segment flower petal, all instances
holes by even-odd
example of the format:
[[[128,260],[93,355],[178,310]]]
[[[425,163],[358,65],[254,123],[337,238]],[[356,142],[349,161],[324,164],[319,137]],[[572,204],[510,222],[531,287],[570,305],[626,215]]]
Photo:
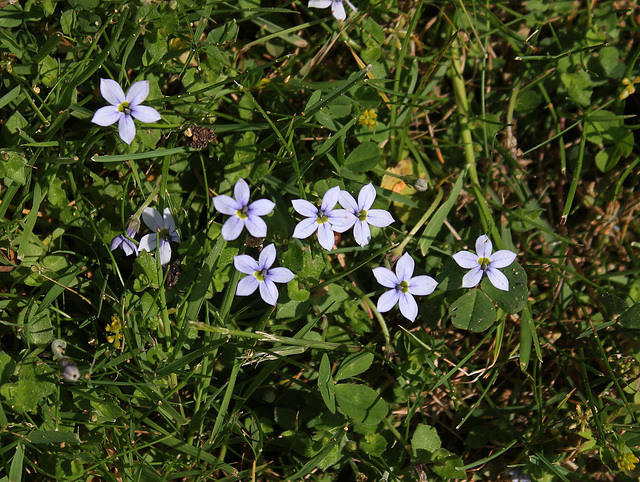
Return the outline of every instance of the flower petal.
[[[135,136],[136,130],[133,120],[131,116],[126,114],[120,117],[118,125],[119,129],[119,134],[121,138],[125,143],[130,144],[133,140]]]
[[[358,206],[359,210],[364,210],[369,211],[376,197],[376,192],[375,188],[371,182],[361,188],[358,197]]]
[[[490,266],[487,270],[486,273],[490,281],[493,285],[496,288],[503,291],[509,291],[509,281],[505,274],[498,270]]]
[[[385,210],[377,209],[372,209],[367,211],[366,221],[371,225],[378,227],[386,227],[393,223],[394,219],[390,213]]]
[[[313,217],[313,218],[317,217],[318,211],[315,205],[306,200],[300,199],[295,199],[297,200],[292,200],[292,204],[296,212],[305,217]]]
[[[229,196],[225,195],[219,195],[214,197],[212,201],[216,210],[223,214],[230,215],[236,215],[236,211],[241,210],[242,206],[234,199]]]
[[[273,201],[266,199],[259,199],[249,204],[247,212],[249,216],[253,215],[258,216],[263,216],[267,215],[271,213],[275,207],[275,203]]]
[[[309,0],[309,2],[308,7],[313,8],[326,8],[332,5],[332,0]]]
[[[292,237],[299,239],[304,239],[312,235],[318,228],[318,224],[316,218],[306,218],[298,223],[295,228]]]
[[[141,251],[153,252],[156,247],[156,233],[152,233],[146,235],[141,238],[138,248]]]
[[[400,281],[409,281],[413,274],[415,267],[415,263],[413,259],[409,253],[405,253],[400,259],[397,263],[395,268],[397,276]]]
[[[130,107],[131,113],[132,116],[141,122],[146,123],[153,123],[159,121],[161,117],[157,110],[154,107],[137,105]]]
[[[471,288],[477,286],[479,282],[480,282],[484,272],[479,265],[477,267],[473,268],[463,276],[462,283],[462,288]]]
[[[116,81],[109,79],[100,79],[100,90],[101,94],[106,101],[113,106],[118,106],[125,101],[125,96],[124,92],[120,86]]]
[[[387,288],[395,289],[400,282],[400,281],[394,272],[384,267],[377,267],[372,270],[375,277],[379,284]]]
[[[265,279],[264,282],[260,283],[259,284],[260,295],[265,302],[275,307],[279,296],[279,292],[274,282]]]
[[[402,314],[408,319],[414,323],[418,313],[418,308],[417,303],[411,294],[405,293],[400,293],[399,300],[399,307]]]
[[[331,225],[333,230],[340,233],[344,232],[351,228],[357,220],[354,214],[345,209],[336,209],[330,212],[329,212],[327,216]]]
[[[370,243],[371,237],[371,231],[368,224],[359,220],[354,224],[354,228],[353,232],[356,243],[363,247]]]
[[[248,255],[236,255],[233,262],[236,269],[241,272],[249,275],[253,276],[256,271],[259,271],[259,267],[258,263],[255,259]]]
[[[134,107],[140,104],[148,97],[149,93],[149,81],[139,81],[132,84],[128,91],[126,95],[125,101],[129,102],[130,106]]]
[[[113,251],[118,248],[122,244],[124,239],[127,239],[122,235],[116,235],[112,240],[110,244],[110,250]]]
[[[436,288],[438,284],[436,280],[429,276],[422,275],[411,278],[408,283],[408,291],[413,295],[421,296],[425,296],[431,294]]]
[[[170,233],[171,232],[175,231],[175,222],[171,213],[171,211],[168,207],[163,210],[163,228],[167,228]]]
[[[287,268],[281,267],[277,267],[269,270],[265,279],[269,280],[276,283],[287,283],[295,278],[295,274]]]
[[[265,269],[269,269],[273,264],[276,258],[276,250],[275,245],[272,243],[267,246],[263,248],[259,256],[258,261],[259,270],[261,271]]]
[[[330,223],[323,223],[318,226],[318,240],[321,246],[328,251],[331,251],[335,243],[335,237],[334,232],[331,227]]]
[[[481,235],[476,241],[476,252],[478,257],[482,257],[489,258],[491,255],[493,248],[491,240],[489,239],[487,235]]]
[[[238,203],[243,207],[248,206],[250,197],[250,190],[248,185],[244,179],[239,179],[236,183],[234,187],[234,196]]]
[[[159,247],[160,265],[164,265],[170,262],[171,258],[172,250],[169,242],[161,238]]]
[[[236,290],[236,295],[241,296],[247,296],[252,294],[258,287],[260,283],[258,281],[252,274],[243,278],[238,282]]]
[[[222,238],[226,241],[233,241],[239,237],[245,225],[245,221],[236,216],[230,216],[224,224],[221,231]]]
[[[354,198],[349,192],[345,191],[341,191],[339,201],[339,203],[341,206],[354,214],[358,213],[359,209],[358,208],[358,204]]]
[[[163,218],[161,214],[155,209],[150,207],[144,209],[142,214],[142,218],[144,222],[148,228],[155,232],[163,228]]]
[[[249,233],[254,237],[258,238],[262,238],[266,237],[267,233],[267,226],[265,222],[258,216],[253,215],[249,215],[245,220],[245,225]]]
[[[469,251],[460,251],[452,256],[453,258],[459,266],[466,269],[470,269],[474,268],[479,267],[478,259],[478,255],[475,254]]]
[[[101,126],[108,126],[113,124],[118,121],[124,114],[115,107],[110,105],[109,106],[102,107],[97,110],[91,120],[91,122]]]
[[[400,292],[396,289],[392,289],[382,294],[378,299],[376,308],[378,312],[382,313],[390,310],[396,305],[398,301],[400,296]]]
[[[490,268],[504,268],[512,264],[516,258],[517,254],[511,251],[507,250],[499,250],[490,256]]]
[[[344,21],[346,18],[346,13],[342,0],[334,0],[332,3],[331,10],[333,15],[336,19],[340,21]]]
[[[321,204],[321,210],[326,213],[330,212],[335,206],[338,202],[340,195],[341,190],[339,186],[336,186],[326,191],[323,197]]]
[[[130,256],[130,255],[135,253],[137,256],[138,252],[138,249],[136,245],[131,240],[124,238],[122,241],[121,247],[124,252],[126,256]]]

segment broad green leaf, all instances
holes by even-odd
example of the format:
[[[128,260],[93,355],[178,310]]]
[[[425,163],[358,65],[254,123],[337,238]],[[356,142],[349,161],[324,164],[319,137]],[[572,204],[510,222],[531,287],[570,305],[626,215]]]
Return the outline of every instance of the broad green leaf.
[[[386,402],[381,398],[379,394],[369,387],[357,384],[345,383],[343,384],[337,384],[335,387],[336,400],[339,407],[346,415],[360,422],[370,425],[376,425],[381,422],[388,412],[388,408]]]
[[[486,275],[482,278],[481,287],[485,294],[497,304],[502,309],[508,313],[514,314],[520,312],[525,307],[528,297],[527,277],[524,268],[516,262],[514,262],[506,268],[499,269],[509,279],[509,291],[500,290],[494,287]]]
[[[133,284],[133,289],[136,291],[141,291],[148,287],[156,289],[159,287],[158,271],[155,257],[150,253],[143,250],[135,260],[133,266],[133,270],[136,277]]]
[[[331,368],[329,359],[327,354],[324,352],[319,369],[318,386],[323,399],[328,408],[331,413],[335,413],[336,406],[335,393],[335,385],[331,375]]]
[[[377,433],[370,433],[365,435],[363,439],[360,442],[359,447],[362,451],[371,456],[375,457],[379,457],[386,450],[387,446],[387,441],[381,434]]]
[[[436,429],[424,424],[419,424],[415,430],[411,440],[411,446],[412,456],[419,461],[423,463],[429,462],[431,459],[431,454],[433,453],[441,447],[441,441]]]
[[[600,301],[608,313],[612,315],[617,314],[623,313],[627,308],[628,310],[628,305],[626,301],[616,295],[612,293],[605,292],[600,295],[599,298]]]
[[[77,434],[72,432],[58,431],[52,431],[36,430],[31,433],[28,438],[31,443],[38,444],[44,444],[53,443],[57,444],[66,443],[82,443]]]
[[[619,317],[618,321],[622,327],[635,330],[640,329],[640,303],[637,303],[628,309]]]
[[[591,83],[590,75],[583,71],[576,73],[565,73],[561,74],[561,79],[569,95],[574,101],[583,106],[586,106],[590,104],[591,97],[593,89]]]
[[[475,332],[481,332],[489,328],[495,322],[496,316],[496,310],[492,302],[485,293],[478,289],[471,289],[451,304],[449,308],[449,313],[451,317],[452,323],[455,327]]]
[[[335,375],[335,381],[337,382],[357,375],[367,370],[371,365],[375,356],[369,352],[362,352],[350,355],[343,361]]]
[[[466,472],[458,467],[465,466],[461,458],[456,456],[452,455],[442,462],[438,463],[433,466],[433,470],[444,480],[461,479],[466,478]]]
[[[357,147],[350,153],[345,161],[345,167],[354,172],[366,172],[372,170],[379,163],[381,156],[379,147],[374,142],[365,142]]]

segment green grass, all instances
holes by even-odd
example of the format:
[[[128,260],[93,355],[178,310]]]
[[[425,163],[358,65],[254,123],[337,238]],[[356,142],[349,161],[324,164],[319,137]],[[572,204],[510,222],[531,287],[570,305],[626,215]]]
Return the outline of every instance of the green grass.
[[[637,135],[640,9],[634,2],[447,2],[358,0],[345,22],[336,22],[329,9],[308,8],[307,2],[211,1],[134,2],[30,0],[0,7],[0,481],[43,480],[252,480],[511,480],[525,474],[532,480],[637,480],[639,473],[640,284]],[[396,222],[374,230],[371,242],[362,249],[349,229],[330,252],[319,246],[317,235],[302,240],[291,237],[300,217],[290,201],[303,198],[315,204],[335,185],[355,195],[369,182],[377,188],[376,208],[390,211]],[[137,125],[131,146],[121,141],[116,125],[102,127],[90,122],[96,110],[109,104],[100,93],[100,78],[116,80],[126,91],[135,81],[149,81],[150,92],[144,103],[160,112],[160,122]],[[181,241],[172,245],[172,261],[161,267],[158,251],[128,257],[109,246],[146,207],[171,211]],[[379,313],[376,303],[385,290],[372,274],[373,267],[391,268],[407,252],[415,262],[415,276],[429,275],[440,283],[432,295],[416,296],[419,312],[413,324],[397,308]],[[230,194],[240,178],[248,182],[252,199],[274,200],[266,238],[222,239],[221,228],[228,217],[214,210],[213,196]],[[281,285],[275,309],[256,293],[245,297],[234,295],[243,275],[234,268],[234,255],[255,257],[272,242],[278,251],[275,265],[293,271],[296,279]],[[485,233],[499,249],[517,252],[515,263],[501,270],[511,283],[507,293],[494,288],[486,276],[476,288],[462,288],[463,271],[451,255],[475,248],[476,238]],[[53,340],[67,342],[63,354],[51,350]],[[78,382],[70,381],[69,363],[81,372]],[[142,222],[135,243],[151,230]]]

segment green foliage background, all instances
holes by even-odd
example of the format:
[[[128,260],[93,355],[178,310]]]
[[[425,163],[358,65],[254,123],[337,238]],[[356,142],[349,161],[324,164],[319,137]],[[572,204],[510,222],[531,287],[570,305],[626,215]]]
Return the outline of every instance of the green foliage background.
[[[637,479],[638,427],[638,234],[638,173],[636,63],[640,52],[639,7],[634,1],[482,2],[359,0],[345,23],[336,22],[328,9],[310,9],[305,2],[27,0],[0,4],[0,480],[495,480],[526,474],[533,480]],[[354,193],[371,181],[377,188],[376,208],[389,209],[397,221],[388,228],[374,230],[372,243],[362,250],[347,232],[329,254],[315,241],[290,238],[298,219],[290,200],[316,200],[335,185]],[[108,247],[144,202],[173,213],[182,240],[173,250],[172,281],[150,252],[131,259]],[[92,114],[106,103],[99,93],[99,78],[113,78],[125,88],[138,79],[151,82],[147,104],[161,112],[162,122],[137,126],[137,136],[129,147],[119,139],[116,128],[91,124]],[[403,251],[413,254],[417,274],[430,274],[441,283],[433,295],[419,298],[420,316],[412,325],[396,309],[380,315],[374,305],[382,290],[370,272],[376,266],[392,266]],[[210,196],[230,193],[240,177],[248,181],[254,198],[273,199],[267,239],[224,242]],[[273,310],[257,296],[234,298],[239,275],[233,268],[233,255],[256,253],[272,241],[278,249],[278,264],[296,272]],[[486,232],[497,248],[518,252],[517,262],[504,271],[512,283],[509,293],[498,292],[485,278],[478,289],[460,289],[463,272],[450,258]],[[50,342],[66,340],[66,352],[84,375],[78,383],[63,382]],[[431,189],[414,189],[419,178]]]

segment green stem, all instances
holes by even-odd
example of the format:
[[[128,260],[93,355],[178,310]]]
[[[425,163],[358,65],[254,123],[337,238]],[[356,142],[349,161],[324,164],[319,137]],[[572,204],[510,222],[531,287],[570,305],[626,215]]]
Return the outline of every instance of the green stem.
[[[455,99],[459,116],[459,124],[464,152],[465,161],[467,166],[472,184],[479,186],[479,182],[476,167],[476,158],[473,146],[471,131],[469,127],[469,105],[462,73],[463,67],[460,60],[461,56],[460,47],[457,45],[452,48],[452,57],[450,73],[450,77],[452,81]]]

